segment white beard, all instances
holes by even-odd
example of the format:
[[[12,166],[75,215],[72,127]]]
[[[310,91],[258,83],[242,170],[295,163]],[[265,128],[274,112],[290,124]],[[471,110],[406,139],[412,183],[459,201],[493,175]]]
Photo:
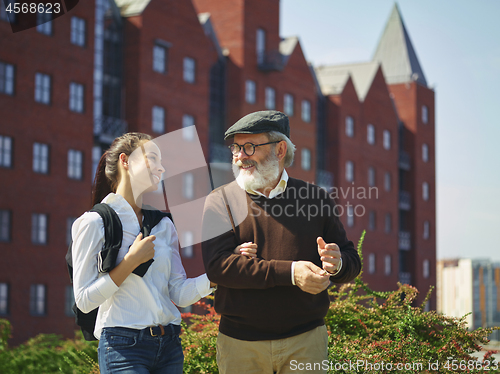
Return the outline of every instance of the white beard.
[[[266,189],[266,188],[271,189],[276,186],[273,185],[279,176],[279,161],[275,154],[271,153],[260,165],[256,161],[250,160],[233,162],[233,173],[239,186],[246,190],[251,190],[256,191]],[[255,167],[252,174],[241,168],[244,165],[254,165]]]

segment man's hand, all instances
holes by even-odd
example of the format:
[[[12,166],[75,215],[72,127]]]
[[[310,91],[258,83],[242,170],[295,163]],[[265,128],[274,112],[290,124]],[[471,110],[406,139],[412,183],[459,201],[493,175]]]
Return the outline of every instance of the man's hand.
[[[294,273],[294,277],[295,283],[302,291],[307,292],[313,294],[317,294],[325,290],[329,285],[329,274],[324,270],[320,268],[311,262],[307,261],[299,261],[295,263]]]
[[[240,254],[248,257],[249,258],[256,258],[257,254],[257,244],[255,244],[251,242],[246,242],[236,247],[234,251],[235,254]]]
[[[318,237],[317,240],[318,248],[318,252],[321,258],[323,265],[323,269],[327,271],[328,273],[332,274],[336,273],[340,262],[341,256],[340,249],[337,244],[333,243],[325,243],[322,237]]]

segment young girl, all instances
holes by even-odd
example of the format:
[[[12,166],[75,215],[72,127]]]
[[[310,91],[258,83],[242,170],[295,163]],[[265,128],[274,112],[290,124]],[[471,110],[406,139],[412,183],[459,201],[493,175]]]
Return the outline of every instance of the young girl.
[[[101,158],[95,178],[93,193],[93,204],[103,201],[117,212],[123,227],[123,238],[115,266],[109,273],[98,273],[98,254],[104,243],[104,229],[101,217],[95,212],[87,212],[77,219],[72,228],[73,243],[74,291],[77,306],[85,313],[99,307],[94,334],[99,341],[98,353],[100,372],[105,373],[158,373],[181,374],[183,370],[183,354],[179,336],[181,316],[177,306],[185,308],[211,292],[213,286],[205,274],[195,278],[187,279],[178,250],[178,237],[172,221],[165,216],[151,231],[151,235],[144,238],[140,232],[143,222],[142,193],[158,188],[164,170],[161,164],[161,151],[147,134],[129,133],[117,138]],[[132,273],[137,267],[151,259],[155,259],[142,277]]]

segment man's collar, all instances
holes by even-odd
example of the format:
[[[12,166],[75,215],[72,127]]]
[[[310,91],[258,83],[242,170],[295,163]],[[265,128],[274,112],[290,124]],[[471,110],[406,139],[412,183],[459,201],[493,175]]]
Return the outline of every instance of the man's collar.
[[[271,199],[284,192],[287,186],[288,181],[289,177],[285,169],[284,168],[280,179],[280,180],[275,188],[270,191],[269,196],[269,197],[265,195],[260,192],[248,189],[246,189],[246,192],[253,195],[258,195],[263,196],[269,199]],[[242,187],[241,184],[240,187]]]

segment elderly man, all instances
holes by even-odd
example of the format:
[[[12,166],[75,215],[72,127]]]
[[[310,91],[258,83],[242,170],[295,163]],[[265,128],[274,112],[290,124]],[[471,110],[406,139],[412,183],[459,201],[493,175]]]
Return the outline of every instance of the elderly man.
[[[215,297],[215,308],[221,315],[217,347],[217,360],[221,374],[247,373],[264,374],[300,372],[300,368],[313,368],[309,372],[326,373],[328,336],[324,321],[329,305],[328,287],[331,281],[335,283],[349,282],[359,274],[361,267],[360,259],[351,241],[347,239],[344,229],[336,213],[335,204],[325,190],[301,180],[290,178],[285,170],[293,161],[295,146],[291,143],[288,117],[279,111],[262,111],[246,115],[226,131],[225,139],[232,139],[231,149],[236,180],[215,190],[205,201],[204,225],[223,225],[230,221],[233,227],[230,231],[204,241],[202,245],[205,268],[209,279],[218,285]],[[237,223],[238,207],[245,207],[246,217]],[[239,256],[235,252],[248,255]]]

